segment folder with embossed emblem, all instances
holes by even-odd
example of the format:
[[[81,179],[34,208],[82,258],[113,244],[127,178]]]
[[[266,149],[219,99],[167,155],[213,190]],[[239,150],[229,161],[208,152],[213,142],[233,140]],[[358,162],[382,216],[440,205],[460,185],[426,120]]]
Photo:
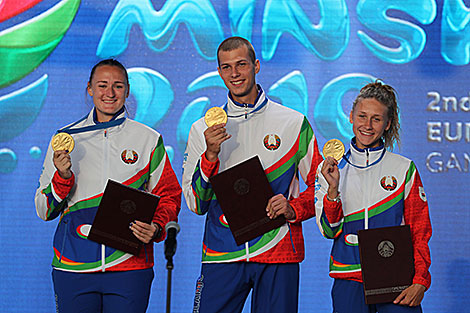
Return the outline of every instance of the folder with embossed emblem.
[[[363,230],[358,230],[359,247],[363,282],[366,304],[371,304],[392,302],[400,293],[412,284],[414,273],[414,262],[410,228],[409,225],[387,227]]]
[[[135,237],[129,227],[130,223],[137,220],[147,223],[151,223],[159,201],[159,197],[150,193],[133,188],[111,180],[108,181],[90,231],[88,235],[88,239],[131,254],[137,255],[144,244]]]
[[[213,176],[209,179],[218,201],[227,221],[236,243],[240,245],[281,226],[286,222],[284,217],[280,216],[275,219],[270,219],[267,215],[266,208],[268,201],[274,194],[261,164],[257,155],[218,174]]]

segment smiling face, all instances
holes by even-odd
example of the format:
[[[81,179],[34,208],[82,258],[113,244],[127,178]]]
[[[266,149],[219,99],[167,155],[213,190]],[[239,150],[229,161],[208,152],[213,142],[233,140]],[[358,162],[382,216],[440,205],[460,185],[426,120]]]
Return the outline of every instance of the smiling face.
[[[388,108],[383,104],[373,98],[367,98],[359,101],[351,112],[350,115],[350,121],[353,125],[353,131],[356,138],[356,146],[361,149],[378,147],[380,143],[380,140],[386,130],[390,129],[390,121],[388,118]]]
[[[87,90],[93,100],[96,110],[98,121],[103,122],[109,121],[114,115],[117,112],[122,108],[129,93],[129,87],[123,70],[116,66],[108,65],[102,65],[97,67],[90,82],[88,84]]]
[[[256,99],[258,92],[256,85],[255,75],[259,72],[260,68],[259,60],[256,59],[254,63],[251,60],[246,45],[242,45],[239,47],[229,51],[220,50],[218,55],[219,63],[218,71],[220,76],[229,90],[234,100],[241,103],[246,103],[253,104]]]

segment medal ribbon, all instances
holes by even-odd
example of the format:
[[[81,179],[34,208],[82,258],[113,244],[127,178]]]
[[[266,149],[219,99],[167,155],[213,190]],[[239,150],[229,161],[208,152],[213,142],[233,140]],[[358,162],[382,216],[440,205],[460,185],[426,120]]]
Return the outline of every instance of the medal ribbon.
[[[88,117],[88,114],[76,122],[69,126],[65,128],[58,130],[57,133],[61,133],[62,132],[70,134],[74,134],[79,133],[91,131],[108,128],[116,126],[122,124],[126,118],[124,117],[117,119],[113,119],[124,111],[124,107],[118,111],[110,121],[87,126],[84,127],[71,129],[71,128],[84,120]]]
[[[70,129],[73,125],[70,126],[66,128],[62,129],[56,132],[59,133],[64,132],[69,134],[73,134],[85,132],[102,129],[111,127],[119,125],[123,123],[125,119],[124,117],[112,121],[100,123],[100,124],[86,126],[80,128]]]

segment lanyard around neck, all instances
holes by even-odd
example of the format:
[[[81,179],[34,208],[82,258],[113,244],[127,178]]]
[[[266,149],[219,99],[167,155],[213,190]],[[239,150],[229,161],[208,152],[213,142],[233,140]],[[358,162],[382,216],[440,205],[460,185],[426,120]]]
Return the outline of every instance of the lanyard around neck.
[[[125,119],[125,117],[124,117],[106,122],[101,123],[78,128],[70,128],[72,127],[81,121],[83,121],[88,116],[85,116],[85,117],[70,126],[63,129],[57,131],[57,133],[65,132],[66,133],[70,134],[74,134],[97,130],[102,129],[113,127],[119,125],[123,123]]]

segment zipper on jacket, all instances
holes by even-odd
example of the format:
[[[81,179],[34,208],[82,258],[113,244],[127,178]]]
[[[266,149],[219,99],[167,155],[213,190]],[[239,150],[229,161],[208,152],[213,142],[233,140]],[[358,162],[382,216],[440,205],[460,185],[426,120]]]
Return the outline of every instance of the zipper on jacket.
[[[147,250],[147,245],[143,244],[143,246],[145,254],[146,263],[148,263],[149,262]]]
[[[248,242],[245,242],[246,259],[247,262],[249,262],[249,246]]]
[[[294,254],[296,254],[295,246],[293,240],[291,229],[290,224],[291,223],[287,222],[288,230],[289,228],[290,239],[292,246]]]
[[[103,244],[101,244],[101,254],[102,272],[105,272],[105,245]]]
[[[245,119],[247,119],[247,115],[248,111],[247,113],[248,104],[245,103],[244,105],[245,111],[244,116],[245,114]]]
[[[64,252],[66,239],[67,238],[68,228],[68,224],[66,220],[61,221],[65,224],[65,228],[63,240],[61,249],[60,254],[59,263],[61,263],[62,257]]]
[[[368,191],[365,194],[365,198],[364,219],[364,229],[369,229],[369,224],[368,207],[370,204],[371,195]],[[369,167],[364,169],[365,171],[365,182],[366,186],[365,190],[372,190],[371,186],[370,186],[372,183],[372,179],[371,175],[373,168]],[[366,161],[367,167],[369,164],[369,157],[370,157],[369,153],[369,149],[366,149],[366,157],[367,157]]]
[[[103,146],[102,170],[102,179],[105,181],[102,181],[102,186],[106,186],[109,171],[108,170],[108,163],[109,165],[108,158],[109,160],[108,151],[108,144],[107,129],[104,129],[103,133],[104,137]],[[103,244],[101,244],[101,254],[102,272],[105,272],[106,262],[105,257],[106,259],[106,246]]]

